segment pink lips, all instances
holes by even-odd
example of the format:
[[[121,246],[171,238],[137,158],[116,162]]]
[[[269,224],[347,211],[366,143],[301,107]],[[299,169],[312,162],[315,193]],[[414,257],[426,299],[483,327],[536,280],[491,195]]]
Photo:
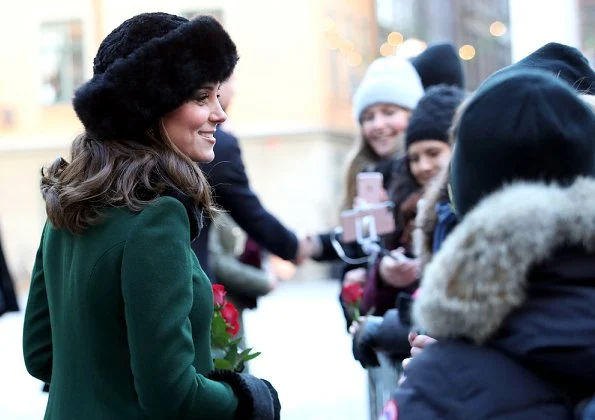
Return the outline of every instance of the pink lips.
[[[216,143],[216,139],[213,137],[214,131],[206,132],[202,131],[204,132],[199,132],[199,135],[205,139],[205,140],[214,145]]]

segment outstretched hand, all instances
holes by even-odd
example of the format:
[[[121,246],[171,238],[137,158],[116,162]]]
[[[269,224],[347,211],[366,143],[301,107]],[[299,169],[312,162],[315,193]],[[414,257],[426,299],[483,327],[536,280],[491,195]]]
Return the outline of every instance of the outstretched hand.
[[[299,239],[297,253],[296,252],[295,263],[298,265],[302,264],[304,261],[313,257],[315,253],[316,249],[316,245],[314,239],[309,235]]]

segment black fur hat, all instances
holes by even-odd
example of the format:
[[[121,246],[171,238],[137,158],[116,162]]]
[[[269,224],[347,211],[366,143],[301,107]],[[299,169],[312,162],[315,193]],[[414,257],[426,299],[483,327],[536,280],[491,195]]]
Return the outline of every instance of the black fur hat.
[[[217,20],[209,16],[202,16],[190,21],[182,17],[165,13],[144,13],[128,19],[110,33],[103,41],[94,60],[93,78],[76,90],[73,101],[74,109],[89,134],[104,139],[141,139],[145,131],[160,117],[176,108],[192,97],[196,90],[205,83],[226,81],[232,73],[238,59],[235,44]]]

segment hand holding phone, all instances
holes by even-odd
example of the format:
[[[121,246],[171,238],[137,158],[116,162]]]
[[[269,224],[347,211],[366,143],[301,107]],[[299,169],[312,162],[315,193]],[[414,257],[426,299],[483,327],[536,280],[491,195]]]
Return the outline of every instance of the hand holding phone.
[[[389,202],[376,204],[357,209],[343,211],[341,214],[342,242],[347,243],[354,242],[358,239],[358,235],[368,238],[370,234],[383,235],[394,232],[395,228],[395,223],[392,209],[393,205]],[[367,231],[371,226],[373,223],[374,232]]]
[[[417,280],[419,276],[419,260],[405,257],[396,259],[394,251],[392,256],[387,255],[382,258],[380,263],[379,270],[380,276],[383,281],[389,285],[397,288],[401,288],[409,286]]]

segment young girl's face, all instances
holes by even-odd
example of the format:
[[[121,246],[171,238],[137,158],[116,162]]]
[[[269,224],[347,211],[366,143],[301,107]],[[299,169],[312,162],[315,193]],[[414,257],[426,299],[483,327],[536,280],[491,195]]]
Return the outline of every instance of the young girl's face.
[[[195,162],[210,162],[215,158],[213,149],[216,142],[214,135],[218,124],[223,123],[227,118],[218,100],[218,92],[219,84],[204,84],[198,89],[193,98],[163,117],[163,124],[166,132],[173,144],[177,146],[179,150]]]
[[[407,150],[410,168],[412,174],[420,186],[426,186],[428,182],[432,180],[442,169],[448,165],[451,155],[451,148],[449,144],[439,140],[423,140],[412,143]]]
[[[393,104],[377,104],[366,108],[362,114],[361,121],[362,134],[365,140],[376,154],[381,158],[386,158],[392,156],[402,146],[410,115],[410,111]]]

